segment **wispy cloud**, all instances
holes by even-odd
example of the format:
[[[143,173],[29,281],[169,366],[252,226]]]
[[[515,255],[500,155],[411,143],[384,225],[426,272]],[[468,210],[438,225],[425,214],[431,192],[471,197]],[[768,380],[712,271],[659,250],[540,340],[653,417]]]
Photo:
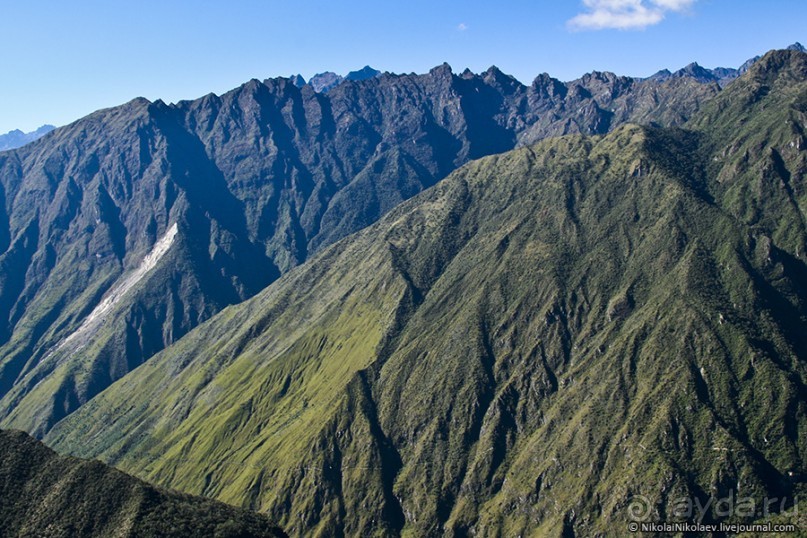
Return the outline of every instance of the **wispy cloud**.
[[[567,25],[570,29],[581,30],[620,29],[620,30],[641,29],[657,24],[662,21],[668,12],[682,12],[690,8],[697,0],[583,0],[586,11],[577,15],[568,21]]]
[[[469,26],[466,23],[462,22],[458,24],[457,29],[459,31],[463,32],[467,30],[468,30]]]

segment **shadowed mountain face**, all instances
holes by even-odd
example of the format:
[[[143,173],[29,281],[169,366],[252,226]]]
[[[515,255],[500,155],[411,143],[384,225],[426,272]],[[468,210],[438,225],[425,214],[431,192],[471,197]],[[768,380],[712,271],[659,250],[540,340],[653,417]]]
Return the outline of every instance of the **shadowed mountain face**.
[[[138,99],[119,107],[98,112],[17,151],[0,153],[0,423],[39,435],[123,375],[225,307],[247,299],[327,245],[370,224],[404,200],[426,189],[469,160],[500,152],[552,135],[604,133],[627,121],[671,125],[680,124],[718,92],[718,86],[685,79],[643,82],[598,72],[566,85],[544,74],[527,88],[494,68],[481,75],[454,75],[446,64],[420,76],[384,75],[357,82],[346,81],[325,95],[283,79],[250,82],[220,97],[212,95],[171,106]]]
[[[345,77],[345,80],[352,80],[356,81],[376,77],[381,75],[381,72],[369,66],[362,67],[362,69],[348,73]]]
[[[26,434],[16,431],[0,431],[0,528],[4,537],[65,537],[80,538],[133,537],[175,537],[204,536],[226,538],[263,538],[286,536],[263,516],[206,499],[158,489],[101,463],[60,456]]]
[[[46,440],[61,450],[104,459],[159,483],[269,512],[293,535],[522,535],[563,536],[624,535],[631,497],[643,494],[650,502],[651,520],[668,520],[676,498],[793,497],[799,486],[789,477],[807,475],[807,268],[806,191],[807,54],[783,51],[769,54],[698,113],[685,130],[623,125],[606,136],[557,138],[467,164],[433,188],[398,206],[375,224],[327,248],[245,303],[229,308],[116,383],[52,429]],[[495,73],[451,83],[494,85]],[[614,78],[591,75],[591,94]]]

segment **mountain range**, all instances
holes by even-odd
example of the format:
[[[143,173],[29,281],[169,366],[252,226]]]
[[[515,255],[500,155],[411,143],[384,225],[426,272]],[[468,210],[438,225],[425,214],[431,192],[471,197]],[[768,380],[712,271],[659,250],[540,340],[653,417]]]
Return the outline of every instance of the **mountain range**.
[[[89,116],[21,149],[0,154],[0,425],[30,431],[61,452],[102,459],[145,480],[266,513],[292,535],[610,535],[626,526],[633,497],[650,498],[653,520],[664,519],[674,499],[739,495],[793,499],[803,490],[807,292],[805,212],[807,53],[791,50],[770,52],[734,80],[691,66],[675,75],[639,79],[595,72],[567,84],[542,74],[528,87],[493,67],[481,75],[439,66],[424,75],[381,75],[341,82],[325,93],[288,79],[254,80],[229,93],[171,105],[139,99]]]
[[[494,67],[479,76],[466,71],[458,76],[445,64],[424,75],[388,75],[343,83],[326,94],[295,86],[288,79],[254,80],[220,97],[213,95],[172,105],[140,99],[89,116],[15,151],[0,154],[0,197],[5,211],[0,215],[0,409],[0,425],[43,435],[55,424],[118,379],[216,313],[253,295],[324,247],[372,223],[401,202],[431,186],[468,161],[556,135],[605,133],[627,122],[679,126],[721,90],[718,85],[683,78],[641,81],[596,71],[568,84],[542,74],[527,88]]]
[[[762,56],[758,56],[749,59],[737,68],[718,67],[713,69],[705,68],[694,62],[674,72],[664,68],[647,78],[659,81],[682,77],[691,78],[703,82],[715,82],[724,86],[749,69]],[[350,72],[344,77],[331,71],[316,74],[308,82],[299,74],[289,77],[298,88],[310,83],[316,92],[327,92],[344,81],[355,80],[363,80],[379,76],[381,72],[369,66],[366,66],[360,70]],[[784,49],[802,52],[807,52],[804,46],[797,42]],[[637,81],[644,80],[640,77],[635,77]]]
[[[221,313],[59,423],[45,438],[58,449],[107,460],[156,482],[268,512],[292,535],[398,535],[595,535],[628,524],[626,507],[632,496],[642,494],[662,507],[679,497],[726,496],[736,487],[743,496],[794,497],[787,471],[803,473],[807,331],[804,116],[807,104],[807,54],[792,52],[771,53],[706,106],[682,130],[625,125],[605,136],[563,136],[468,164],[426,192],[398,206],[376,224],[328,248],[250,300]]]
[[[738,68],[724,68],[720,67],[712,69],[705,68],[694,62],[679,70],[673,73],[666,69],[657,72],[649,78],[655,80],[667,80],[671,78],[691,78],[703,82],[716,82],[722,87],[734,80],[739,76],[747,71],[762,56],[756,56],[746,61]],[[784,49],[787,50],[801,52],[807,52],[807,50],[801,43],[797,42]]]
[[[0,151],[11,150],[22,146],[40,138],[56,128],[52,125],[46,124],[31,132],[25,133],[18,129],[13,130],[0,136]]]

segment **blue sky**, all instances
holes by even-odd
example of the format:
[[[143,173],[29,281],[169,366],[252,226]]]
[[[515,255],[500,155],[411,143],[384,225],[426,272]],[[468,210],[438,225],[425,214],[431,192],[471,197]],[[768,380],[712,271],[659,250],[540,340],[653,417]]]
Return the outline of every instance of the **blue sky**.
[[[473,0],[342,1],[298,0],[163,1],[25,0],[0,2],[0,34],[4,42],[0,54],[0,134],[17,127],[29,132],[43,123],[66,124],[99,108],[117,105],[137,96],[173,102],[226,91],[248,80],[301,73],[307,78],[326,69],[343,74],[368,64],[383,71],[422,73],[446,60],[458,73],[467,67],[478,73],[493,64],[527,84],[542,71],[567,81],[594,69],[644,77],[662,68],[677,69],[694,60],[707,67],[737,66],[751,56],[798,41],[807,42],[807,2],[801,0],[518,0],[481,1]]]

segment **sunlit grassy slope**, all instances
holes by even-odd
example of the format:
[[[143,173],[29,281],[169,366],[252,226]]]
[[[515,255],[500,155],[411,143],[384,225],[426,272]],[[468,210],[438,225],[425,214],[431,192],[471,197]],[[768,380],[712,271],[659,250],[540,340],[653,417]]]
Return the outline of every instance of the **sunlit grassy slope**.
[[[514,536],[625,535],[628,501],[638,493],[652,500],[656,517],[663,518],[671,500],[684,495],[793,495],[799,487],[786,472],[806,473],[807,283],[805,213],[807,54],[772,52],[704,109],[685,131],[625,126],[604,137],[564,137],[470,163],[367,229],[336,244],[247,302],[228,309],[119,381],[58,425],[46,439],[58,449],[103,459],[159,483],[269,512],[290,533],[300,535],[455,535]]]

